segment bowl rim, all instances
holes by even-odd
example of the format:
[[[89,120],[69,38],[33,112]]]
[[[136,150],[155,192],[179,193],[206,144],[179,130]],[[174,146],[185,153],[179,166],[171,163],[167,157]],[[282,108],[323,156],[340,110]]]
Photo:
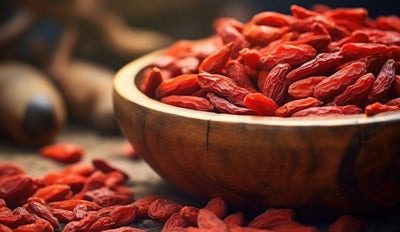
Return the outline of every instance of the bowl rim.
[[[308,117],[285,117],[265,116],[243,115],[239,115],[211,112],[207,112],[179,107],[166,104],[151,98],[142,93],[135,84],[135,78],[140,71],[154,61],[156,57],[161,55],[163,50],[158,50],[135,59],[125,65],[115,74],[113,83],[114,91],[121,97],[128,101],[157,112],[183,117],[216,122],[227,123],[236,123],[275,126],[342,126],[353,125],[372,124],[376,123],[400,121],[400,112],[387,112],[372,116],[367,116],[364,114],[336,116]]]

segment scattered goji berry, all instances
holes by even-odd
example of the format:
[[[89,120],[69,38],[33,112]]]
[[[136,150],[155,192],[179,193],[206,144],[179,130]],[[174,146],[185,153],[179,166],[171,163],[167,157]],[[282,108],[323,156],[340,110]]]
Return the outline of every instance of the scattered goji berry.
[[[58,144],[48,145],[41,148],[39,152],[43,157],[47,157],[64,163],[71,163],[76,162],[80,160],[84,154],[84,149],[80,146],[75,144],[65,143],[62,143]]]

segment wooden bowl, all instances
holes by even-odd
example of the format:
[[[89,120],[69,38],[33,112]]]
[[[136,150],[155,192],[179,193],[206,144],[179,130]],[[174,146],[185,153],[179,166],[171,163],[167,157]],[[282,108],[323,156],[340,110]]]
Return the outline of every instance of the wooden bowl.
[[[192,196],[203,198],[220,196],[232,204],[244,208],[287,207],[304,208],[317,206],[332,210],[366,212],[398,206],[400,201],[399,157],[400,153],[400,113],[386,113],[371,117],[363,115],[315,118],[287,118],[233,115],[197,111],[171,106],[152,99],[141,93],[136,86],[140,77],[136,75],[160,53],[152,53],[129,63],[116,74],[114,82],[114,105],[116,118],[123,133],[139,153],[155,171]]]

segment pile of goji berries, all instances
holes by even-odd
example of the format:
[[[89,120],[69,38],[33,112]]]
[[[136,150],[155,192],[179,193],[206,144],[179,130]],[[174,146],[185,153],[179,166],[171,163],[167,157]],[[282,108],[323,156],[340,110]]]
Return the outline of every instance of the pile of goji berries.
[[[190,206],[184,206],[176,202],[153,195],[144,197],[134,201],[134,193],[124,182],[129,178],[126,174],[101,159],[93,159],[92,164],[78,163],[68,165],[61,171],[51,171],[42,178],[36,178],[28,176],[23,169],[14,164],[8,163],[0,164],[0,232],[50,232],[54,231],[75,232],[96,232],[100,231],[115,232],[143,232],[144,230],[132,227],[131,224],[140,219],[147,218],[164,222],[162,232],[254,232],[317,232],[316,227],[303,225],[293,219],[295,215],[292,209],[270,209],[251,220],[246,219],[242,212],[238,212],[227,215],[227,206],[223,199],[217,197],[213,198],[202,208]],[[329,232],[351,231],[355,232],[363,230],[364,225],[360,219],[350,215],[341,217],[329,227]]]
[[[311,11],[296,5],[291,5],[292,16],[274,12],[262,12],[255,15],[248,23],[243,23],[233,18],[219,18],[213,24],[216,34],[200,41],[181,40],[172,45],[143,72],[142,80],[139,86],[140,90],[147,95],[168,104],[198,110],[233,114],[290,117],[360,114],[373,115],[383,112],[400,110],[400,74],[400,54],[400,18],[396,16],[382,16],[375,19],[369,18],[367,10],[360,8],[339,8],[333,9],[320,5],[316,6]]]

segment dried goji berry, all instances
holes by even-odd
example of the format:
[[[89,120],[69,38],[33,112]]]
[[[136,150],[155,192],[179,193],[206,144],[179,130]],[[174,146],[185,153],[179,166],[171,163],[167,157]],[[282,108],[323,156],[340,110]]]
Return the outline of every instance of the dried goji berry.
[[[130,227],[118,227],[120,228],[111,229],[103,230],[103,232],[144,232],[146,231],[141,229]]]
[[[197,223],[199,228],[202,229],[207,229],[214,232],[228,232],[228,228],[226,224],[216,215],[212,212],[206,209],[200,209],[198,214]]]
[[[278,107],[278,105],[270,98],[264,96],[263,94],[259,93],[250,93],[245,97],[244,102],[245,106],[250,109],[257,113],[258,115],[263,116],[274,116],[275,112]]]
[[[372,103],[381,100],[388,92],[390,88],[391,87],[395,77],[395,68],[394,63],[396,62],[392,59],[389,59],[383,66],[381,70],[375,80],[372,86],[372,88],[368,95],[368,101]]]
[[[211,103],[218,112],[225,113],[241,115],[254,115],[257,114],[253,111],[249,109],[244,107],[240,107],[233,104],[227,100],[216,95],[212,93],[207,93],[207,97],[210,101]]]
[[[157,196],[152,195],[150,196],[143,197],[139,199],[132,203],[132,204],[138,208],[137,216],[140,217],[148,216],[148,210],[151,203],[160,198],[161,197]]]
[[[305,98],[291,101],[278,108],[275,112],[276,116],[285,117],[287,117],[298,111],[308,108],[313,107],[319,106],[323,104],[323,102],[313,97],[307,97],[309,98]]]
[[[1,164],[0,165],[0,177],[9,176],[17,175],[20,174],[25,174],[25,171],[19,166],[15,164],[11,163],[3,163]]]
[[[173,201],[165,199],[159,199],[154,200],[149,206],[148,211],[148,213],[149,217],[155,219],[162,221],[165,221],[173,214],[180,211],[183,206]]]
[[[150,97],[154,97],[155,95],[156,88],[160,85],[163,79],[162,76],[161,71],[160,69],[156,67],[152,67],[145,70],[142,78],[140,82],[139,88],[141,92]]]
[[[209,102],[206,98],[194,96],[174,95],[169,95],[169,96],[161,98],[161,102],[171,105],[179,107],[183,107],[185,108],[203,111],[212,111],[215,109],[214,108],[210,101]]]
[[[399,107],[390,105],[386,105],[378,102],[375,102],[365,107],[365,114],[368,116],[376,115],[376,114],[393,111],[399,111],[400,109]]]
[[[233,61],[228,62],[226,70],[227,70],[227,76],[233,79],[238,85],[239,86],[245,88],[250,91],[252,92],[256,92],[256,90],[253,85],[249,77],[246,72],[244,67],[240,62],[236,60],[231,60]]]
[[[65,143],[62,143],[58,144],[48,145],[41,148],[39,152],[42,156],[54,159],[55,160],[66,163],[71,163],[76,162],[80,160],[84,154],[84,149],[80,146],[75,144]]]
[[[244,214],[241,212],[236,212],[238,213],[231,214],[224,218],[223,221],[227,226],[229,228],[231,228],[241,226],[243,225],[245,220],[244,218]]]
[[[289,31],[289,26],[279,27],[275,27],[264,25],[258,25],[250,23],[249,23],[244,26],[244,27],[242,32],[247,41],[254,45],[264,46],[273,41],[282,37],[285,33]]]
[[[264,82],[261,91],[264,95],[265,96],[273,100],[276,104],[281,105],[284,100],[286,96],[287,90],[287,86],[288,86],[286,78],[287,73],[290,71],[291,67],[290,65],[286,63],[281,63],[283,64],[278,64],[274,67],[272,69],[266,76],[264,80]],[[263,71],[261,71],[259,75],[265,75]]]
[[[55,184],[53,185],[46,186],[44,187],[39,189],[34,193],[33,197],[38,197],[43,199],[47,202],[57,201],[69,199],[72,195],[71,187],[69,185],[61,184]]]
[[[228,43],[214,53],[207,57],[200,63],[199,68],[199,72],[220,73],[223,68],[224,68],[226,63],[230,57],[232,52],[232,47],[233,43]]]
[[[312,107],[301,110],[292,114],[291,116],[294,117],[304,117],[323,116],[327,116],[344,115],[343,111],[337,106],[324,106],[320,107]]]
[[[94,158],[93,160],[92,158],[92,163],[95,167],[97,169],[105,173],[109,173],[111,172],[118,171],[124,175],[125,179],[129,179],[129,175],[128,175],[123,171],[111,165],[106,161],[102,159],[98,158]]]
[[[198,80],[197,74],[183,74],[167,80],[163,80],[157,88],[155,94],[156,97],[159,98],[172,95],[188,95],[195,91],[199,89]]]
[[[88,231],[93,232],[99,232],[104,230],[110,228],[115,225],[115,223],[111,217],[109,217],[105,216],[107,217],[102,217],[100,218],[96,221],[89,227]]]
[[[287,63],[291,66],[297,66],[302,64],[312,59],[316,56],[316,50],[311,46],[306,44],[294,45],[288,44],[284,44],[278,47],[267,56],[262,57],[260,61],[264,68],[268,70],[281,63]]]
[[[313,96],[314,87],[324,79],[327,78],[324,76],[314,76],[306,78],[297,81],[291,84],[288,89],[288,93],[292,98],[297,99],[305,98]]]
[[[93,214],[89,214],[88,216],[78,221],[74,221],[67,223],[63,229],[63,232],[82,232],[89,231],[90,226],[96,222],[99,218],[95,215]]]
[[[195,207],[189,206],[183,206],[180,211],[180,215],[188,224],[193,226],[197,224],[197,218],[199,209]]]
[[[34,223],[20,226],[12,231],[16,232],[54,232],[54,230],[50,223],[48,221],[44,220],[39,220]]]
[[[276,27],[290,26],[293,20],[294,19],[290,16],[286,15],[276,12],[270,11],[265,11],[254,15],[250,21],[258,25],[266,25]]]
[[[238,86],[235,81],[228,77],[222,75],[205,73],[200,73],[198,76],[198,81],[201,88],[207,91],[212,92],[219,95],[227,98],[231,103],[239,105],[243,105],[243,101],[246,96],[250,91],[244,88]]]
[[[327,78],[323,80],[315,86],[313,95],[317,98],[322,100],[329,99],[336,96],[344,90],[348,86],[353,83],[366,72],[366,64],[362,62],[356,62],[347,66],[333,74]]]
[[[347,105],[349,104],[362,105],[367,96],[370,91],[375,80],[373,74],[369,73],[360,77],[354,84],[350,85],[340,94],[335,97],[333,101],[335,105]]]
[[[400,97],[393,99],[385,103],[387,105],[392,106],[396,106],[400,108]]]
[[[31,213],[35,214],[51,223],[51,225],[55,228],[59,227],[60,224],[59,223],[58,219],[53,215],[48,206],[45,205],[35,200],[31,199],[28,200],[28,205],[27,210]]]
[[[273,229],[278,226],[283,225],[293,220],[295,215],[293,210],[291,209],[274,209],[270,208],[262,214],[261,214],[255,218],[250,222],[248,226],[252,228],[263,229]]]
[[[95,211],[100,209],[101,208],[97,203],[89,201],[78,199],[69,199],[71,200],[58,201],[49,203],[49,206],[54,208],[58,208],[68,210],[73,210],[76,206],[81,204],[86,206],[87,207],[89,211]]]
[[[173,214],[172,214],[164,224],[163,229],[162,228],[161,232],[171,232],[173,231],[176,232],[180,231],[184,232],[185,231],[185,227],[186,227],[190,224],[179,214],[181,213],[177,212]]]
[[[13,232],[13,230],[5,225],[1,224],[0,225],[0,231],[3,232]]]
[[[383,53],[387,52],[388,48],[386,45],[373,43],[345,43],[341,48],[341,49],[340,53],[345,57],[351,59],[356,59],[368,56],[375,55],[379,55]]]
[[[342,62],[343,57],[337,53],[322,53],[317,55],[315,59],[309,61],[303,64],[299,67],[295,69],[288,73],[287,77],[286,77],[288,81],[293,82],[302,79],[306,77],[318,75],[323,74],[325,74],[338,65]]]

